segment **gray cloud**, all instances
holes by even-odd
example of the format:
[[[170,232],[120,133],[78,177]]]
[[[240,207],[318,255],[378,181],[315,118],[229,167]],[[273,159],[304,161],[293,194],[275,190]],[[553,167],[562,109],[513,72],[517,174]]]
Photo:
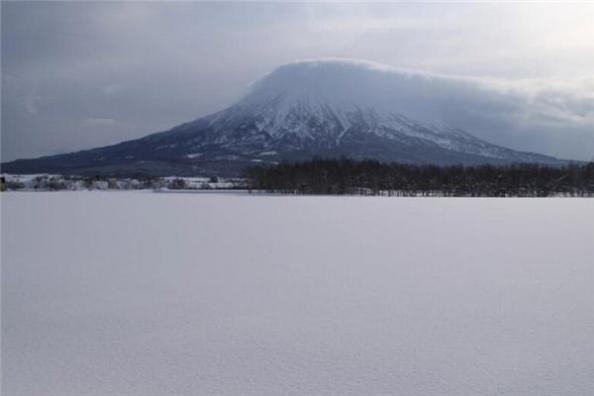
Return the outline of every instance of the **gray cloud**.
[[[343,59],[336,63],[332,58],[290,64],[265,78],[264,82],[277,81],[285,89],[296,91],[306,87],[322,96],[350,102],[354,100],[359,106],[371,105],[384,110],[397,111],[418,121],[452,126],[467,130],[480,137],[498,144],[547,153],[558,153],[564,150],[569,153],[584,152],[584,159],[590,159],[594,151],[594,92],[593,79],[509,79],[456,76],[398,68],[372,62]],[[288,81],[284,70],[294,70],[294,79]],[[319,72],[308,74],[310,68],[317,68]],[[571,155],[556,154],[566,158],[576,158]]]
[[[88,118],[84,120],[83,119],[82,126],[86,127],[95,128],[99,127],[100,128],[117,126],[118,125],[118,121],[110,118]]]
[[[369,59],[407,69],[424,70],[437,74],[471,76],[470,88],[444,103],[444,118],[488,140],[516,148],[538,151],[563,157],[590,159],[594,152],[593,104],[594,30],[589,18],[594,12],[594,5],[521,5],[499,4],[469,5],[411,4],[274,4],[98,2],[84,3],[2,2],[2,161],[62,152],[113,143],[162,130],[222,108],[242,95],[250,83],[280,64],[300,59],[332,56]]]

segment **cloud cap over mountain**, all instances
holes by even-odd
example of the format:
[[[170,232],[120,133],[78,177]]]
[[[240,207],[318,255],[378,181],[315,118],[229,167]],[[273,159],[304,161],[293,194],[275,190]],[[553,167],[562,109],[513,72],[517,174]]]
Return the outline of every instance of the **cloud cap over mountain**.
[[[473,132],[448,121],[453,103],[472,113],[474,105],[478,103],[478,113],[494,113],[499,101],[490,102],[495,95],[480,81],[398,70],[371,62],[333,59],[298,62],[281,66],[253,84],[247,95],[226,109],[178,126],[167,131],[109,146],[62,155],[2,164],[2,170],[11,173],[54,173],[119,175],[148,174],[160,176],[175,175],[218,175],[237,176],[253,165],[271,165],[286,161],[305,161],[316,157],[329,158],[375,159],[379,161],[421,164],[456,165],[531,163],[559,164],[564,162],[550,156],[515,150],[490,143],[474,136]],[[97,125],[112,124],[104,120],[92,120]]]
[[[594,78],[582,78],[573,80],[529,79],[518,80],[455,76],[397,68],[379,63],[356,59],[325,58],[292,62],[279,67],[252,85],[250,95],[272,95],[284,91],[322,97],[335,102],[345,102],[399,112],[420,121],[447,125],[471,131],[474,135],[495,143],[522,148],[521,142],[539,140],[543,152],[552,153],[557,152],[560,138],[566,137],[567,150],[573,145],[582,145],[584,159],[589,159],[588,154],[594,155]],[[576,134],[582,136],[583,140],[572,141]]]
[[[591,22],[594,4],[478,4],[363,4],[269,3],[95,2],[3,2],[2,13],[2,161],[87,148],[133,139],[227,107],[244,91],[248,83],[278,66],[299,59],[333,57],[369,59],[410,70],[426,70],[437,75],[456,75],[488,80],[504,100],[513,100],[511,116],[506,114],[508,103],[495,103],[497,112],[491,115],[460,111],[456,115],[476,133],[499,144],[571,158],[589,159],[594,151],[594,132],[591,124],[592,74],[594,67],[594,26]]]

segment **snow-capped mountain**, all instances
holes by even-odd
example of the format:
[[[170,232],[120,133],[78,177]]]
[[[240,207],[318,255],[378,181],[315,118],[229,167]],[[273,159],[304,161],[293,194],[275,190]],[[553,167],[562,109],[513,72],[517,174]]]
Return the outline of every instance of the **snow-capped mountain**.
[[[371,63],[338,60],[300,62],[281,66],[253,85],[246,96],[225,110],[147,137],[106,147],[69,154],[7,163],[2,166],[4,172],[48,172],[102,174],[127,174],[140,173],[164,175],[175,174],[183,175],[201,174],[238,175],[246,166],[323,157],[345,157],[411,163],[462,164],[530,162],[561,163],[557,159],[543,155],[517,151],[488,143],[456,127],[445,125],[432,111],[432,104],[436,99],[447,100],[431,76],[400,71]]]

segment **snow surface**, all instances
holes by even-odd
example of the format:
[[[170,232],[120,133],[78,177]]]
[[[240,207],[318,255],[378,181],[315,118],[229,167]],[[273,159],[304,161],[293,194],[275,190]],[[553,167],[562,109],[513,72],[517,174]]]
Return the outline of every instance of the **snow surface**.
[[[39,193],[2,193],[2,318],[3,396],[114,395],[130,396],[193,395],[375,395],[463,396],[492,395],[594,395],[594,199],[397,199],[393,198],[252,196],[236,193],[157,194],[148,192],[71,192]]]

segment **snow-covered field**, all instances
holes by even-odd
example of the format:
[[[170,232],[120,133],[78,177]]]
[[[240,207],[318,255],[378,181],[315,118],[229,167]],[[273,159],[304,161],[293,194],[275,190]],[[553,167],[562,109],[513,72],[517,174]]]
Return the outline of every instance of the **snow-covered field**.
[[[475,396],[485,395],[560,396],[589,396],[594,394],[594,199],[442,199],[339,197],[253,196],[237,193],[184,194],[139,192],[81,192],[25,193],[2,193],[2,344],[3,396],[328,395]]]

